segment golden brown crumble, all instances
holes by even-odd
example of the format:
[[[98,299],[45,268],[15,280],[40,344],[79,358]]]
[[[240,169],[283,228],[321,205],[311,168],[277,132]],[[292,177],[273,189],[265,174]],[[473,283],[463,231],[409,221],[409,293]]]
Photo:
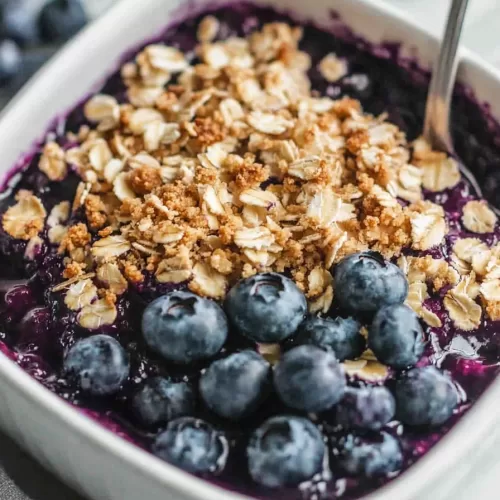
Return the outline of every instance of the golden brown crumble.
[[[158,168],[147,166],[142,166],[132,170],[129,177],[130,185],[135,193],[142,195],[152,192],[156,188],[162,185],[162,179]]]
[[[99,231],[98,234],[100,236],[103,238],[104,238],[112,234],[114,230],[112,226],[107,226]]]
[[[135,264],[129,263],[131,262],[126,261],[123,265],[123,270],[125,277],[133,283],[140,283],[145,280],[144,279],[144,275],[142,273]]]
[[[252,159],[247,156],[242,162],[236,161],[234,165],[228,164],[228,171],[234,174],[234,184],[237,189],[242,190],[254,187],[259,186],[264,182],[268,180],[270,176],[270,172],[269,168],[261,164],[252,162]]]
[[[215,38],[218,32],[219,28],[219,21],[213,16],[206,16],[200,23],[197,32],[197,36],[199,41],[203,43],[210,42]]]
[[[217,20],[209,15],[198,28],[200,62],[192,65],[178,49],[157,44],[148,46],[121,70],[129,102],[120,105],[115,97],[99,94],[90,99],[83,110],[91,125],[70,138],[79,145],[65,152],[54,142],[45,147],[39,167],[53,180],[62,178],[71,164],[82,178],[72,209],[84,208],[85,222],[66,228],[67,218],[49,226],[66,260],[64,279],[89,281],[71,289],[70,304],[81,309],[79,323],[90,326],[112,322],[116,315],[116,298],[126,291],[128,282],[141,283],[148,272],[160,282],[187,283],[191,291],[221,299],[234,281],[264,271],[290,272],[300,288],[308,295],[312,312],[327,312],[334,297],[330,267],[348,254],[369,249],[381,252],[387,258],[397,257],[410,282],[409,304],[431,326],[438,326],[441,320],[424,306],[430,284],[436,291],[449,286],[445,303],[453,320],[467,327],[478,320],[478,300],[491,318],[500,318],[500,282],[491,272],[500,263],[497,252],[471,239],[457,246],[450,263],[430,257],[400,257],[405,247],[424,252],[441,244],[448,230],[442,208],[422,198],[422,188],[437,192],[452,187],[460,180],[457,163],[429,147],[422,139],[408,145],[405,134],[383,116],[365,114],[359,101],[345,97],[337,100],[312,93],[307,73],[311,66],[311,57],[297,48],[303,31],[283,23],[271,23],[244,39],[234,38],[215,42],[219,28]],[[40,200],[27,192],[3,215],[3,228],[12,236],[28,240],[43,231],[46,214]],[[483,233],[493,230],[497,218],[479,201],[464,206],[463,223],[472,231]],[[347,72],[346,62],[329,53],[318,67],[328,81],[335,81]],[[472,322],[459,317],[461,309],[472,313]],[[79,291],[86,297],[78,301]]]
[[[70,227],[69,227],[67,232],[61,243],[59,250],[59,253],[70,252],[78,248],[83,248],[89,243],[91,239],[91,235],[87,227],[84,223],[79,223],[75,225]]]
[[[224,275],[230,275],[233,271],[233,263],[234,257],[230,251],[225,251],[221,249],[216,249],[213,253],[210,258],[210,264],[212,268]]]
[[[74,261],[68,263],[63,272],[63,277],[67,279],[70,279],[75,277],[80,276],[85,273],[84,272],[85,264]]]
[[[107,289],[103,289],[98,291],[99,294],[106,303],[110,306],[114,306],[115,303],[116,305],[117,298],[116,294]]]
[[[12,237],[24,240],[29,240],[37,236],[43,229],[45,223],[46,213],[45,209],[40,199],[33,195],[30,191],[20,190],[16,197],[17,203],[9,208],[4,214],[2,220],[3,229]]]
[[[102,228],[106,224],[107,220],[106,210],[106,206],[99,196],[94,194],[89,194],[85,200],[85,211],[87,220],[91,229],[96,230]]]
[[[178,102],[178,98],[176,94],[172,91],[168,91],[162,93],[156,100],[156,106],[160,111],[167,112],[171,111],[176,106]]]
[[[67,174],[68,168],[66,163],[64,150],[55,142],[50,142],[45,145],[39,163],[40,170],[46,174],[51,181],[59,181],[65,178]]]
[[[201,147],[205,147],[219,142],[223,140],[225,136],[221,124],[217,123],[214,119],[210,117],[204,118],[195,118],[194,123],[193,129],[195,134],[197,144],[198,143]]]
[[[486,311],[489,317],[492,321],[500,321],[500,301],[494,301],[486,304]]]

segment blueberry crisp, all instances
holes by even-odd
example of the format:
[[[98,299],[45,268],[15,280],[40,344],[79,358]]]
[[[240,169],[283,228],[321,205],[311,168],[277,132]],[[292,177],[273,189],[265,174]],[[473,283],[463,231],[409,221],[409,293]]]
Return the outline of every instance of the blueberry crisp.
[[[6,264],[1,274],[0,349],[52,391],[101,424],[167,462],[218,485],[254,497],[280,500],[358,498],[400,475],[440,439],[480,396],[499,372],[500,250],[497,217],[486,201],[477,198],[452,156],[431,149],[419,136],[427,76],[413,64],[399,61],[396,48],[373,48],[358,39],[342,40],[307,23],[301,24],[271,10],[240,3],[172,26],[162,37],[127,58],[101,90],[56,123],[35,153],[22,159],[22,170],[8,179],[1,200],[0,252]],[[456,131],[460,155],[479,176],[500,158],[493,123],[463,90],[458,89]]]

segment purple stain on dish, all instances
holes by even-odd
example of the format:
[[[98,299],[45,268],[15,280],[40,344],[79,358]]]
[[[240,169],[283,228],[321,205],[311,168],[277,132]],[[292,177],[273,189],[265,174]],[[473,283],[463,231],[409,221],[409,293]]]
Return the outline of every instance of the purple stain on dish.
[[[18,358],[18,354],[10,347],[3,342],[0,341],[0,352],[13,361],[17,362]]]
[[[0,305],[1,351],[47,387],[80,408],[81,412],[123,438],[144,448],[150,448],[151,438],[131,423],[128,401],[148,376],[159,376],[196,382],[207,363],[184,369],[164,362],[148,352],[140,337],[140,318],[148,302],[184,285],[160,284],[149,274],[142,283],[130,287],[118,304],[118,318],[115,324],[91,333],[104,333],[121,340],[130,355],[131,375],[120,394],[98,402],[92,401],[69,387],[60,376],[60,366],[63,355],[75,342],[90,334],[75,324],[75,314],[68,312],[60,298],[50,292],[51,287],[60,282],[63,266],[61,257],[56,255],[56,247],[47,249],[31,261],[24,258],[25,243],[13,240],[0,229],[0,254],[7,264],[0,273],[0,292],[4,297]],[[314,62],[309,76],[316,92],[336,98],[346,94],[361,101],[366,111],[377,115],[387,110],[391,120],[403,129],[411,140],[420,134],[424,112],[428,72],[422,70],[415,60],[402,58],[397,44],[371,45],[348,29],[337,16],[331,15],[332,34],[305,22],[301,48],[311,55]],[[443,289],[425,302],[425,306],[442,320],[443,327],[426,329],[426,353],[417,366],[422,367],[438,360],[442,369],[449,371],[466,395],[452,419],[436,431],[414,430],[388,425],[386,430],[392,435],[400,435],[405,469],[427,452],[482,393],[498,373],[500,360],[500,332],[496,324],[484,319],[478,332],[462,332],[453,327],[438,300],[448,289]],[[453,104],[453,132],[458,155],[477,176],[484,187],[486,198],[494,203],[500,201],[500,126],[492,117],[487,106],[478,104],[469,88],[458,85]],[[278,401],[270,401],[250,420],[234,426],[209,414],[203,416],[226,431],[234,444],[226,471],[214,480],[218,485],[262,499],[287,500],[320,498],[336,498],[336,481],[343,474],[332,465],[334,479],[324,479],[305,485],[303,489],[287,488],[270,492],[257,487],[247,476],[244,443],[254,428],[272,414],[284,410]],[[3,185],[5,194],[0,201],[2,211],[13,203],[13,195],[20,189],[29,189],[39,196],[49,208],[62,199],[72,199],[79,179],[73,172],[61,183],[52,183],[37,169],[42,140],[33,152],[21,158]],[[461,223],[462,206],[473,197],[469,186],[465,180],[454,188],[438,194],[425,193],[427,199],[443,206],[450,228],[445,244],[427,253],[437,258],[448,257],[455,240],[464,237],[477,236],[465,231]],[[220,21],[219,38],[246,35],[266,23],[278,20],[290,22],[290,18],[271,9],[239,4],[215,12]],[[157,39],[187,51],[194,49],[196,26],[201,18],[197,17],[171,26]],[[334,84],[326,83],[315,67],[327,52],[334,52],[348,62],[349,74]],[[76,132],[85,121],[80,104],[64,118],[56,120],[52,129],[57,141],[66,148],[72,146],[63,135],[69,131]],[[342,498],[352,499],[374,490],[388,479],[363,480],[347,477]],[[114,94],[121,103],[125,98],[125,89],[117,72],[103,84],[103,92]],[[500,233],[478,237],[489,245],[497,243]],[[325,429],[333,427],[326,416],[321,416]],[[135,52],[126,55],[124,61],[132,59]],[[456,343],[459,335],[465,343]],[[333,429],[329,437],[336,437]],[[229,343],[225,349],[234,349]]]
[[[105,413],[100,412],[81,408],[78,408],[81,414],[85,415],[93,420],[98,422],[104,427],[118,436],[133,444],[143,448],[143,444],[138,440],[133,438],[129,430],[122,425],[111,415],[111,416]]]

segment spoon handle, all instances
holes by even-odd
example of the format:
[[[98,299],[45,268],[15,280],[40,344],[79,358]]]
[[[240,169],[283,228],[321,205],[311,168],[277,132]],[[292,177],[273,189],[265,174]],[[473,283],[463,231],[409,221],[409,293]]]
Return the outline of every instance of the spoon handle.
[[[453,153],[453,143],[451,139],[449,126],[451,102],[458,64],[457,51],[462,31],[463,23],[469,0],[453,0],[450,10],[438,60],[434,67],[427,99],[424,129],[424,137],[434,148]]]

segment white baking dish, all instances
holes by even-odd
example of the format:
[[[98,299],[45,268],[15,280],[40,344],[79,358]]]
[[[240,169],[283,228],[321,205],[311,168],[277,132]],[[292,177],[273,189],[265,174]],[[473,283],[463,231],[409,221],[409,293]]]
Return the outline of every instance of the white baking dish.
[[[0,354],[0,426],[42,463],[79,491],[95,499],[134,500],[141,498],[149,500],[233,500],[244,497],[208,484],[162,462],[114,435],[79,413],[39,384],[4,356]],[[186,3],[181,0],[122,0],[111,11],[81,34],[46,67],[34,79],[11,104],[0,119],[0,150],[2,154],[2,173],[6,173],[22,153],[28,151],[32,143],[42,136],[52,118],[66,111],[94,88],[116,65],[120,55],[158,32],[174,18],[207,4],[213,5],[213,0]],[[370,496],[371,499],[413,500],[456,498],[455,493],[461,488],[459,480],[468,481],[468,469],[481,463],[485,444],[494,445],[500,422],[500,378],[468,414],[438,446],[399,479]],[[328,18],[329,9],[335,9],[347,24],[370,41],[394,40],[403,41],[405,50],[416,55],[425,66],[436,53],[437,43],[425,32],[379,1],[372,3],[368,0],[315,0],[308,2],[296,0],[259,0],[316,20],[320,24]],[[493,113],[500,117],[500,74],[472,54],[464,52],[459,74],[462,81],[471,85],[480,99],[491,103]]]

